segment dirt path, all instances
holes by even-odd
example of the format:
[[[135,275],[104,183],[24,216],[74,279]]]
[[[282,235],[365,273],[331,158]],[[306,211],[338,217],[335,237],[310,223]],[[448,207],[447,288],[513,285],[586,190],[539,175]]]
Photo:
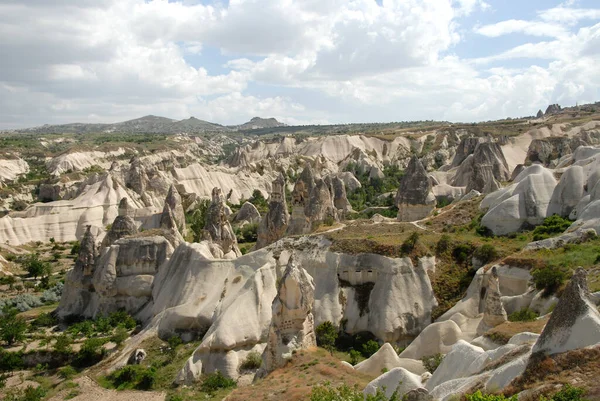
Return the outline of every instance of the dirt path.
[[[97,383],[87,376],[83,376],[74,380],[79,386],[73,389],[65,390],[50,399],[49,401],[63,401],[66,395],[73,391],[78,391],[78,395],[72,398],[73,401],[141,401],[164,401],[166,396],[165,392],[135,391],[122,391],[110,390],[100,387]]]

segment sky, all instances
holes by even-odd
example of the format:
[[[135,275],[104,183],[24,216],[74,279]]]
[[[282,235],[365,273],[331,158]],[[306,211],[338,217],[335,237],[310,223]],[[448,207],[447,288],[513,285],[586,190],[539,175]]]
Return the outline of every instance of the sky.
[[[531,115],[555,102],[565,106],[600,101],[600,0],[585,0],[163,0],[0,0],[0,130],[72,122],[116,122],[152,114],[177,119],[193,117],[222,124],[240,124],[255,116],[274,117],[288,124],[313,124],[431,120],[472,122]]]

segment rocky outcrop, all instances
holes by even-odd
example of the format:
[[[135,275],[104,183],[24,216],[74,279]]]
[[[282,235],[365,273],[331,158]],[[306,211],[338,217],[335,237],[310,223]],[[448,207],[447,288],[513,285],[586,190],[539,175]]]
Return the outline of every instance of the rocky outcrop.
[[[552,104],[548,106],[544,114],[544,115],[548,115],[555,114],[561,111],[561,106],[558,104]]]
[[[225,201],[220,188],[215,187],[212,192],[212,199],[210,204],[206,213],[206,221],[204,229],[208,232],[212,241],[222,249],[224,255],[238,256],[242,255],[237,245],[237,239],[225,212]]]
[[[329,219],[333,221],[337,219],[337,213],[332,201],[330,189],[323,179],[317,178],[308,200],[304,208],[304,213],[310,223],[310,230],[313,230],[325,221]]]
[[[398,208],[398,215],[397,217],[399,221],[414,221],[419,220],[425,217],[435,208],[436,202],[436,198],[432,191],[432,186],[428,174],[417,157],[413,156],[410,161],[403,177],[400,183],[400,186],[397,192],[395,201]]]
[[[310,165],[307,165],[300,175],[294,186],[292,193],[292,213],[287,230],[288,235],[308,234],[312,229],[310,220],[306,215],[305,210],[309,203],[310,197],[314,187],[315,187],[315,178]]]
[[[64,191],[60,184],[56,184],[42,183],[39,187],[38,199],[43,202],[47,202],[60,200]]]
[[[536,118],[541,118],[545,115],[544,114],[541,109],[539,109],[536,115]]]
[[[342,213],[352,212],[352,207],[347,199],[347,195],[345,185],[343,181],[339,177],[335,176],[331,178],[332,188],[333,203],[335,208]]]
[[[314,293],[315,287],[312,277],[301,267],[296,264],[291,256],[280,282],[276,297],[272,306],[272,317],[267,346],[265,353],[265,362],[266,370],[270,372],[277,368],[284,366],[291,357],[294,351],[316,346],[316,339],[314,329],[314,318],[312,312],[314,301]]]
[[[557,214],[563,217],[568,217],[585,195],[586,176],[583,167],[575,165],[568,168],[562,175],[552,194],[548,208],[547,215]]]
[[[476,137],[466,137],[461,140],[456,150],[456,153],[451,165],[451,167],[456,167],[460,166],[463,162],[469,155],[473,154],[478,144],[482,142],[484,138]]]
[[[532,140],[529,146],[525,162],[527,164],[539,162],[540,163],[547,167],[555,165],[560,158],[571,153],[579,146],[581,141],[579,139],[573,140],[567,137],[547,137],[549,138],[537,139]]]
[[[590,298],[590,294],[587,283],[587,273],[581,266],[575,272],[571,280],[567,285],[560,299],[549,320],[533,348],[534,353],[538,352],[548,354],[562,353],[574,349],[583,348],[600,342],[600,313]]]
[[[269,210],[261,221],[257,231],[257,238],[256,249],[262,248],[282,238],[285,234],[287,230],[290,218],[287,203],[285,197],[285,181],[282,174],[272,183],[272,191],[269,200]]]
[[[485,305],[483,318],[483,322],[490,328],[495,327],[507,321],[507,314],[502,303],[497,270],[494,265],[490,277],[488,278],[488,282],[485,300]]]
[[[253,204],[249,202],[245,202],[235,215],[232,221],[233,224],[239,226],[249,223],[250,224],[255,224],[261,222],[261,216],[258,210]]]
[[[120,200],[118,212],[120,214],[116,217],[107,233],[103,239],[101,247],[104,248],[109,246],[119,239],[137,233],[137,227],[135,222],[130,215],[131,213],[127,197]]]
[[[510,174],[507,163],[501,148],[496,142],[478,142],[471,156],[467,156],[461,164],[456,173],[452,182],[453,186],[466,186],[465,193],[475,190],[484,193],[490,193],[500,188],[500,183],[506,181],[510,178]]]
[[[372,376],[379,376],[382,371],[389,371],[395,368],[403,368],[414,374],[420,375],[426,372],[422,362],[419,360],[404,358],[399,358],[398,355],[394,349],[389,343],[385,343],[377,352],[367,359],[357,364],[354,368],[357,371]]]
[[[182,205],[182,199],[177,190],[173,184],[170,185],[165,201],[165,205],[164,208],[169,207],[173,213],[173,217],[175,221],[177,230],[183,235],[185,235],[185,213],[184,209]],[[163,215],[165,212],[163,208]]]
[[[541,224],[548,215],[548,208],[554,189],[557,184],[552,172],[540,165],[532,165],[526,169],[517,177],[512,185],[487,195],[481,203],[480,209],[489,209],[482,219],[481,224],[491,230],[496,235],[503,235],[521,230],[523,227]]]
[[[403,400],[405,394],[415,389],[422,388],[421,377],[412,373],[405,369],[401,368],[395,368],[383,374],[368,384],[363,392],[365,399],[367,395],[375,395],[378,390],[384,392],[386,399],[390,398],[395,391],[399,400]]]

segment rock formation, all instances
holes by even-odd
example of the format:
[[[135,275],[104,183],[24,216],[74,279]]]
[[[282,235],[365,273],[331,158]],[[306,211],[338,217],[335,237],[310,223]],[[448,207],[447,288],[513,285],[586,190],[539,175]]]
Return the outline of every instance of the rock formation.
[[[498,274],[495,266],[494,266],[488,278],[488,282],[485,300],[485,305],[483,318],[483,322],[490,328],[497,326],[507,321],[507,314],[502,304],[499,286]]]
[[[298,267],[291,256],[278,288],[277,294],[272,306],[272,317],[267,346],[265,353],[265,365],[268,372],[284,365],[292,356],[293,351],[316,346],[316,339],[314,331],[314,318],[312,312],[314,301],[314,283],[312,278],[302,267]]]
[[[544,114],[541,109],[539,109],[536,115],[536,118],[541,118],[545,115]]]
[[[545,115],[555,114],[561,111],[561,106],[558,104],[552,104],[548,106],[544,114]]]
[[[315,179],[310,165],[307,165],[300,175],[294,186],[292,193],[292,213],[287,230],[287,235],[292,235],[305,234],[311,232],[311,222],[305,213],[305,209],[308,205],[311,193],[315,185]]]
[[[500,188],[500,182],[506,181],[510,178],[510,174],[507,163],[501,148],[496,142],[478,142],[472,156],[467,156],[461,164],[458,169],[453,180],[452,184],[456,186],[466,186],[465,194],[469,192],[473,189],[483,193],[490,193]]]
[[[232,253],[232,256],[240,256],[241,254],[237,245],[236,237],[225,212],[225,201],[220,188],[215,187],[212,192],[212,199],[207,211],[206,218],[206,223],[204,229],[207,230],[213,242],[220,247],[225,255]]]
[[[185,213],[184,209],[182,205],[182,200],[180,195],[175,187],[172,183],[168,191],[165,201],[165,208],[169,206],[173,214],[174,219],[177,225],[176,227],[179,232],[183,235],[185,235]],[[164,208],[163,211],[164,214]]]
[[[90,305],[93,309],[93,290],[92,280],[97,254],[95,239],[88,225],[88,227],[80,243],[80,250],[73,269],[66,275],[64,289],[56,314],[61,319],[70,316],[90,315]]]
[[[323,179],[317,178],[308,200],[304,208],[304,213],[310,223],[310,230],[312,231],[325,221],[329,219],[333,221],[337,219],[337,213],[332,201],[330,189]]]
[[[403,177],[400,183],[400,186],[397,192],[395,201],[398,208],[398,221],[414,221],[419,220],[425,217],[435,208],[436,202],[436,198],[432,191],[432,186],[426,171],[417,157],[413,156],[410,161]]]
[[[420,375],[426,372],[422,362],[419,360],[404,358],[399,358],[398,355],[394,349],[389,343],[385,343],[377,352],[367,359],[357,364],[354,368],[356,371],[373,376],[379,376],[383,370],[389,371],[395,368],[403,368],[414,374]]]
[[[481,225],[490,228],[495,235],[505,235],[512,232],[517,232],[525,226],[541,224],[547,216],[548,206],[557,183],[552,173],[540,165],[532,165],[519,174],[512,185],[487,195],[481,203],[480,209],[489,209],[482,219]]]
[[[390,398],[394,392],[397,392],[398,399],[403,400],[405,394],[415,389],[422,388],[421,377],[402,368],[395,368],[378,377],[369,383],[363,392],[365,396],[368,395],[375,395],[379,389],[384,392],[386,399]]]
[[[248,223],[251,224],[259,223],[261,220],[261,216],[257,209],[253,204],[249,202],[245,202],[235,215],[232,222],[235,225],[240,226]]]
[[[547,215],[550,216],[554,214],[557,214],[563,217],[568,217],[585,195],[585,191],[586,179],[583,167],[575,165],[568,168],[562,175],[552,194],[548,208]]]
[[[256,245],[256,249],[262,248],[280,239],[285,235],[289,222],[289,214],[287,204],[285,197],[285,181],[283,175],[280,174],[277,179],[273,181],[271,194],[269,200],[269,211],[262,219],[258,228],[257,235],[258,237]]]
[[[457,148],[455,156],[452,162],[451,167],[456,167],[460,166],[463,162],[469,155],[473,154],[478,144],[484,140],[479,137],[467,137],[462,139]]]
[[[134,220],[130,215],[131,211],[128,202],[128,198],[122,198],[119,204],[118,215],[113,222],[109,230],[103,239],[101,247],[104,248],[109,246],[117,240],[126,236],[133,235],[138,231]]]
[[[331,178],[332,184],[332,193],[333,201],[335,208],[343,213],[352,212],[352,207],[348,200],[345,186],[344,182],[339,177],[335,176]]]
[[[567,285],[560,299],[549,320],[533,348],[534,353],[539,352],[550,354],[561,353],[574,349],[583,348],[600,342],[600,313],[595,305],[590,301],[590,294],[587,283],[587,273],[581,266],[575,272],[571,280]]]

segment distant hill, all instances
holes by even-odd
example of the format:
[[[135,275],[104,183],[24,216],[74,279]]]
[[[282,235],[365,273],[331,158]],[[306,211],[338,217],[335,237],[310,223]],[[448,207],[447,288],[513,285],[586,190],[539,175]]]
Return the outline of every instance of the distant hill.
[[[274,118],[269,118],[253,117],[250,121],[245,123],[238,126],[234,126],[230,127],[240,130],[247,130],[268,128],[285,127],[287,125],[278,121]]]
[[[45,134],[56,133],[86,133],[109,132],[132,133],[163,133],[167,134],[186,133],[221,132],[232,131],[230,128],[198,119],[193,117],[179,121],[163,117],[150,115],[139,118],[112,124],[94,124],[76,123],[56,125],[48,125],[18,130],[16,132],[29,132]]]

